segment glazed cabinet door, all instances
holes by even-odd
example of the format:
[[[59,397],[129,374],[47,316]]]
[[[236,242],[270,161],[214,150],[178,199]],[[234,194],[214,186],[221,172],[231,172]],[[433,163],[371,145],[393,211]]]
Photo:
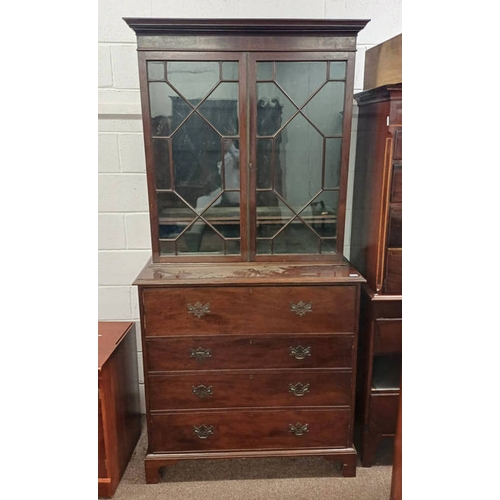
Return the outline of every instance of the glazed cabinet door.
[[[351,81],[353,77],[352,56],[346,53],[255,53],[249,55],[249,68],[251,164],[250,176],[251,194],[251,255],[255,260],[292,259],[330,257],[336,253],[342,253],[346,179],[352,105]]]
[[[352,114],[354,61],[353,52],[207,52],[151,52],[139,55],[153,254],[154,262],[176,260],[204,262],[250,260],[312,260],[331,259],[334,254],[342,255],[350,131]]]
[[[191,260],[246,260],[247,239],[246,234],[246,168],[239,167],[246,164],[246,95],[244,55],[239,53],[149,52],[139,54],[143,115],[151,220],[152,245],[154,260],[184,259]]]

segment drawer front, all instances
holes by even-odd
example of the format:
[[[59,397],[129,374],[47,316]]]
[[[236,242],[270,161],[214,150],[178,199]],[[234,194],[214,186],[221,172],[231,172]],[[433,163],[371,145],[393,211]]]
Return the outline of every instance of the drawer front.
[[[392,180],[390,200],[393,203],[402,203],[402,165],[399,163],[395,163],[393,166]]]
[[[161,411],[173,409],[207,409],[214,408],[317,406],[350,405],[352,372],[346,372],[307,370],[269,371],[259,370],[240,373],[200,372],[195,374],[169,375],[153,375],[149,377],[148,391],[151,411]]]
[[[393,159],[396,160],[402,160],[402,130],[400,129],[395,131],[394,138],[394,144]]]
[[[376,319],[375,322],[374,349],[374,354],[386,354],[402,352],[402,320],[394,319]]]
[[[202,412],[155,414],[151,415],[151,452],[156,453],[195,451],[247,450],[339,447],[351,446],[350,427],[350,410],[273,410],[222,412]]]
[[[402,204],[394,204],[390,206],[389,213],[389,222],[388,241],[387,246],[391,248],[402,248]]]
[[[163,371],[231,369],[250,369],[259,366],[271,368],[350,368],[353,363],[353,335],[324,335],[320,336],[311,334],[294,336],[277,334],[273,336],[213,336],[150,338],[146,340],[148,372]]]
[[[387,252],[387,256],[386,273],[384,291],[388,294],[402,294],[402,249],[389,249]]]
[[[355,324],[356,286],[314,286],[270,287],[228,287],[170,288],[143,289],[143,309],[146,320],[146,336],[189,335],[202,333],[207,334],[227,334],[304,333],[353,332]]]
[[[396,427],[399,408],[399,393],[392,394],[381,394],[371,395],[370,400],[370,416],[371,428],[375,431],[384,434],[394,434]]]

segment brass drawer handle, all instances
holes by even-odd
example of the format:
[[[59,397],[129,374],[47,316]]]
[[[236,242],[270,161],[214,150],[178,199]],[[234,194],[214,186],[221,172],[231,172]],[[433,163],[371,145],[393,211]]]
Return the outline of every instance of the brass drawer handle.
[[[209,436],[214,434],[213,426],[211,426],[201,425],[200,427],[194,426],[194,434],[195,434],[201,439],[207,439]]]
[[[299,301],[297,304],[291,303],[290,304],[290,311],[295,313],[299,316],[303,316],[308,312],[312,312],[312,303],[304,303],[303,301]]]
[[[290,352],[290,356],[294,356],[297,360],[302,360],[306,358],[304,357],[311,356],[311,347],[303,347],[299,345],[300,346],[294,347],[290,346],[289,348]]]
[[[202,384],[197,386],[192,386],[192,393],[202,399],[213,394],[213,388],[212,386],[208,386],[208,387]]]
[[[309,424],[306,424],[302,425],[299,421],[297,424],[293,425],[294,424],[289,424],[289,431],[293,434],[297,436],[302,436],[306,433],[309,432],[308,425]]]
[[[200,318],[206,314],[210,313],[210,303],[208,303],[204,305],[199,302],[197,302],[193,305],[188,303],[187,306],[189,314],[193,314],[195,317]]]
[[[195,358],[200,361],[202,361],[208,358],[212,358],[210,349],[205,349],[201,347],[196,348],[198,349],[191,349],[191,353],[190,356],[191,358]]]
[[[310,392],[310,384],[303,384],[299,382],[294,385],[295,384],[289,384],[289,392],[294,394],[295,396],[300,397]]]

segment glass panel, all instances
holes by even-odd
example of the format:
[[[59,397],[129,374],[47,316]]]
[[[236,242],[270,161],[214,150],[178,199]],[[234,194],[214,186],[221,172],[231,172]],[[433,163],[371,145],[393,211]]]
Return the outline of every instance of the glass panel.
[[[336,239],[322,239],[321,242],[321,253],[324,254],[332,254],[336,253]]]
[[[174,255],[175,253],[175,242],[173,241],[160,241],[160,254],[163,255]]]
[[[304,108],[304,112],[320,130],[323,134],[329,136],[342,134],[342,128],[344,104],[344,94],[345,82],[328,82],[310,102]]]
[[[179,92],[184,97],[192,102],[197,102],[207,95],[210,90],[214,87],[219,80],[219,62],[213,61],[167,61],[167,79]]]
[[[228,61],[230,62],[223,62],[222,65],[222,78],[225,80],[238,80],[238,62],[232,61]]]
[[[273,237],[277,232],[295,216],[295,213],[288,208],[279,198],[274,192],[259,192],[257,195],[257,236],[267,238]]]
[[[272,182],[272,173],[274,167],[275,169],[279,161],[279,151],[274,152],[273,147],[274,140],[270,139],[257,139],[257,189],[271,189],[273,185]]]
[[[324,188],[338,188],[340,181],[341,152],[342,139],[340,138],[327,138],[326,141],[325,175],[325,179]]]
[[[190,207],[185,203],[173,192],[161,192],[157,194],[157,200],[159,231],[159,237],[162,239],[174,239],[195,219],[196,215]]]
[[[316,61],[314,62],[276,62],[276,80],[278,83],[299,108],[301,107],[306,101],[326,80],[326,74],[327,62]]]
[[[257,246],[256,250],[257,254],[263,254],[268,255],[272,254],[272,240],[270,239],[261,239],[257,238]]]
[[[156,184],[157,189],[171,189],[171,181],[169,151],[169,139],[152,139],[153,146],[154,162],[155,166]]]
[[[295,219],[292,223],[283,230],[274,240],[273,251],[274,254],[309,254],[313,253],[317,254],[319,251],[319,238],[309,229],[307,225],[303,224],[299,219]]]
[[[175,174],[175,190],[193,207],[204,208],[220,193],[221,185],[221,178],[218,165],[222,158],[220,137],[206,121],[195,113],[179,128],[172,138],[173,158]]]
[[[165,69],[164,62],[155,62],[149,61],[147,64],[148,79],[151,80],[165,80]]]
[[[239,126],[238,121],[238,83],[221,83],[200,106],[198,109],[199,113],[205,117],[222,135],[236,136],[238,133]]]
[[[298,115],[288,124],[279,136],[279,153],[281,165],[283,184],[283,195],[287,202],[298,211],[319,193],[322,183],[322,163],[323,139],[317,131],[302,115]]]
[[[337,215],[339,195],[338,191],[322,191],[318,197],[314,199],[304,211],[300,215],[315,231],[319,236],[331,238],[336,237],[337,219]]]
[[[237,255],[241,252],[240,229],[240,198],[238,81],[238,73],[238,63],[233,61],[166,61],[148,66],[148,76],[158,79],[165,68],[167,81],[154,81],[149,83],[152,123],[152,146],[155,163],[160,250],[161,255],[204,254]],[[227,81],[220,82],[220,76]]]
[[[193,253],[198,254],[203,253],[220,254],[224,254],[224,241],[213,229],[202,221],[197,221],[194,225],[189,228],[186,232],[179,237],[178,242],[178,249],[179,253]]]
[[[257,65],[257,79],[258,81],[265,80],[272,80],[273,78],[273,63],[269,62],[258,62]]]
[[[224,206],[224,198],[221,198],[222,202],[217,202],[203,213],[203,217],[222,234],[226,238],[240,238],[240,210],[239,206]]]
[[[292,115],[296,113],[297,109],[279,88],[273,83],[259,83],[257,86],[257,132],[258,136],[272,136],[280,128],[281,124],[289,120]]]
[[[225,191],[223,195],[223,205],[230,206],[239,206],[240,200],[240,196],[239,192],[240,188],[239,150],[238,145],[239,141],[233,139],[227,138],[222,140],[224,153],[223,164],[224,168],[218,167],[221,169],[222,181],[222,186]]]
[[[240,254],[241,250],[240,245],[240,241],[238,240],[228,240],[226,243],[226,253],[229,254]]]
[[[174,90],[166,83],[162,82],[151,82],[149,85],[150,111],[152,119],[152,136],[168,136],[172,134],[180,123],[187,117],[192,110],[192,107],[176,94]]]
[[[344,61],[331,61],[330,64],[330,73],[329,78],[332,79],[345,79],[346,69],[346,62]]]

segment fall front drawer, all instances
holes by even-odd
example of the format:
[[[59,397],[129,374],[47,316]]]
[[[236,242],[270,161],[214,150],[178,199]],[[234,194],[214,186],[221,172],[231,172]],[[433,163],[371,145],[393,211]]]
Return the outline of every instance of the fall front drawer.
[[[173,409],[199,409],[208,408],[312,406],[350,405],[352,375],[350,371],[314,370],[257,370],[241,372],[202,372],[178,375],[179,374],[153,375],[149,377],[149,402],[151,411],[157,411]]]
[[[296,286],[232,287],[167,288],[145,288],[142,293],[143,312],[146,318],[145,336],[188,335],[200,333],[209,334],[227,334],[250,333],[254,334],[277,333],[306,333],[351,332],[355,331],[357,286]]]
[[[194,451],[287,449],[329,447],[343,447],[350,446],[350,410],[338,409],[316,410],[290,410],[214,411],[180,413],[150,414],[151,430],[151,453],[158,453]]]
[[[350,334],[316,335],[311,334],[295,335],[284,335],[277,334],[270,336],[232,336],[228,335],[214,336],[150,337],[145,341],[149,372],[184,370],[243,369],[258,367],[287,368],[350,368],[353,363],[354,336]]]

